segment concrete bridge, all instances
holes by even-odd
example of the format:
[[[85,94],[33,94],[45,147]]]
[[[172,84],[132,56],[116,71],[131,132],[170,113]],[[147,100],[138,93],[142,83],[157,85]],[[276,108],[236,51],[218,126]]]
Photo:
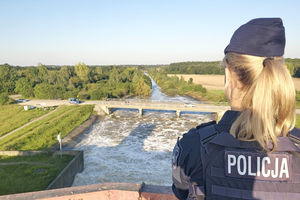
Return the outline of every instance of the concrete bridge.
[[[187,104],[183,103],[165,102],[159,102],[144,100],[111,100],[107,101],[85,101],[77,105],[86,105],[93,104],[95,105],[95,109],[99,114],[103,112],[106,114],[110,114],[112,109],[119,109],[117,108],[126,109],[135,109],[139,112],[139,116],[142,117],[143,111],[148,110],[169,111],[173,111],[179,118],[182,112],[197,112],[216,113],[218,119],[223,115],[225,111],[231,108],[228,106],[219,106],[208,104]],[[64,105],[74,105],[65,100],[32,100],[19,104],[22,105],[32,105],[38,107],[44,107]]]
[[[95,110],[100,110],[100,109],[107,114],[110,114],[112,109],[122,108],[129,109],[134,109],[138,110],[140,118],[141,117],[143,116],[143,111],[147,110],[168,111],[172,111],[177,114],[175,115],[179,118],[183,111],[184,112],[199,112],[212,113],[216,113],[217,117],[218,118],[219,118],[223,115],[226,110],[230,109],[230,107],[226,106],[218,106],[206,104],[187,104],[181,103],[159,102],[150,102],[122,101],[110,101],[108,102],[98,102],[95,106]]]

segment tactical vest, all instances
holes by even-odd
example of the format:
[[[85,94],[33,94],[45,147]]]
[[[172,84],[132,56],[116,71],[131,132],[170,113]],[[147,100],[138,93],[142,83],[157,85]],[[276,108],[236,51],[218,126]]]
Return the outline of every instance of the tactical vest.
[[[287,137],[279,137],[277,151],[273,153],[267,153],[263,152],[260,146],[255,142],[249,142],[241,141],[236,139],[226,132],[218,133],[213,124],[212,125],[199,129],[201,144],[201,156],[203,168],[204,182],[204,188],[199,188],[192,183],[190,187],[189,195],[190,199],[203,199],[203,192],[206,200],[232,199],[262,199],[283,200],[300,199],[300,149]]]

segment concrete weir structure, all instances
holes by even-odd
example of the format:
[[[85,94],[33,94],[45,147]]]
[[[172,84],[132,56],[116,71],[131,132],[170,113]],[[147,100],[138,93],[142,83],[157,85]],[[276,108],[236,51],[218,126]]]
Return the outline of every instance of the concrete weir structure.
[[[226,110],[231,109],[227,106],[218,106],[206,104],[186,104],[180,103],[158,102],[146,102],[126,101],[101,101],[103,102],[98,102],[95,106],[95,110],[100,110],[104,112],[105,114],[109,114],[111,113],[111,109],[123,108],[128,109],[134,109],[138,110],[140,118],[141,117],[143,116],[143,111],[146,110],[172,111],[174,111],[175,112],[177,117],[180,117],[181,113],[184,112],[201,112],[216,113],[217,117],[216,116],[217,120],[221,118]]]
[[[142,117],[144,109],[145,110],[173,111],[176,113],[177,117],[181,117],[180,116],[182,112],[193,112],[216,113],[217,117],[217,120],[221,118],[226,110],[228,110],[231,108],[228,106],[222,106],[207,104],[187,104],[175,102],[159,102],[143,100],[125,100],[117,101],[119,100],[99,101],[94,101],[88,100],[75,105],[95,105],[95,109],[99,115],[106,114],[110,114],[112,109],[124,108],[127,109],[135,109],[139,111],[139,116]],[[39,107],[55,106],[66,105],[71,105],[65,100],[32,100],[19,104],[22,105],[31,105]]]

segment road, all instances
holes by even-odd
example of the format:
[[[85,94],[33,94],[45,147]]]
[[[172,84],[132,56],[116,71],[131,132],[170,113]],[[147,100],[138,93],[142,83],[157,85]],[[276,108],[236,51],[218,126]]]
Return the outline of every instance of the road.
[[[230,106],[221,106],[210,104],[188,104],[180,103],[164,102],[160,102],[140,100],[111,100],[107,101],[93,100],[89,100],[83,102],[77,105],[93,105],[91,104],[98,105],[106,105],[109,107],[119,107],[117,106],[126,107],[135,107],[133,106],[139,107],[137,106],[146,107],[170,107],[174,108],[175,107],[184,108],[184,110],[200,110],[202,109],[207,110],[212,109],[212,111],[215,110],[230,110]],[[68,100],[29,100],[29,101],[22,103],[18,103],[21,105],[32,105],[38,107],[47,107],[65,105],[75,105],[69,103]],[[300,109],[296,109],[296,114],[300,114]]]
[[[119,100],[99,101],[95,101],[91,100],[89,101],[85,101],[76,105],[100,105],[107,106],[111,108],[115,107],[116,108],[120,107],[125,108],[135,108],[142,107],[146,109],[149,108],[169,108],[172,110],[176,109],[174,108],[179,108],[182,110],[188,110],[192,111],[195,110],[195,111],[203,109],[207,111],[207,110],[212,109],[212,111],[215,110],[227,110],[231,108],[228,106],[218,106],[210,104],[186,104],[182,103],[164,102],[147,101],[143,100]],[[54,106],[69,105],[73,105],[75,104],[71,104],[66,100],[29,100],[29,101],[22,103],[18,103],[21,105],[32,105],[38,107],[47,107]]]

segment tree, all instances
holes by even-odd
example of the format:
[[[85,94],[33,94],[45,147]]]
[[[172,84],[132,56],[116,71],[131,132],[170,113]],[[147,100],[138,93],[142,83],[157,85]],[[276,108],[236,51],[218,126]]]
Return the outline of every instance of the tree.
[[[41,64],[39,64],[38,69],[38,77],[40,82],[48,81],[48,70],[46,66]]]
[[[70,78],[69,80],[68,87],[66,88],[73,90],[71,89],[78,88],[82,88],[82,84],[80,78],[78,76],[74,76]]]
[[[151,93],[151,88],[145,83],[143,79],[140,79],[138,84],[136,88],[135,89],[136,95],[141,96],[149,96]]]
[[[54,71],[50,71],[49,69],[47,79],[47,83],[52,84],[53,85],[57,83],[57,80],[58,74],[56,70]]]
[[[137,85],[138,85],[140,77],[139,79],[139,77],[137,73],[135,73],[132,79],[132,83],[135,88]]]
[[[42,84],[37,84],[34,88],[34,95],[36,98],[45,99],[50,99],[52,98],[51,95],[50,89],[51,91],[50,85],[49,85],[46,83],[40,83]]]
[[[95,69],[95,73],[99,75],[101,75],[103,72],[102,67],[96,67]]]
[[[41,82],[41,81],[38,76],[39,70],[35,67],[28,67],[30,68],[26,68],[24,72],[25,76],[35,84],[39,82]]]
[[[36,98],[45,99],[63,98],[64,98],[64,94],[65,90],[57,85],[52,85],[45,83],[40,83],[42,84],[37,84],[34,88],[34,95]]]
[[[288,62],[286,62],[286,65],[292,77],[294,74],[294,65],[292,63]]]
[[[132,77],[132,75],[134,72],[135,71],[131,68],[127,68],[120,74],[120,78],[122,82],[124,82],[131,81]]]
[[[80,79],[84,82],[88,82],[90,74],[89,74],[90,72],[88,67],[83,63],[79,62],[79,63],[75,65],[75,72]]]
[[[116,87],[119,81],[119,73],[116,68],[115,66],[110,73],[108,82],[109,86],[114,87]]]
[[[15,71],[12,67],[7,64],[5,64],[0,66],[0,93],[4,92],[9,94],[13,93],[15,86],[16,75]]]
[[[24,77],[22,78],[20,78],[16,83],[16,85],[15,92],[20,94],[24,97],[26,98],[31,97],[35,96],[34,95],[33,88],[33,84],[28,78]]]
[[[66,88],[68,86],[69,82],[69,80],[72,74],[71,69],[66,66],[62,66],[60,70],[57,73],[56,71],[57,76],[56,81],[57,79],[57,84],[62,87]]]
[[[192,84],[193,82],[193,78],[189,78],[188,84]]]

